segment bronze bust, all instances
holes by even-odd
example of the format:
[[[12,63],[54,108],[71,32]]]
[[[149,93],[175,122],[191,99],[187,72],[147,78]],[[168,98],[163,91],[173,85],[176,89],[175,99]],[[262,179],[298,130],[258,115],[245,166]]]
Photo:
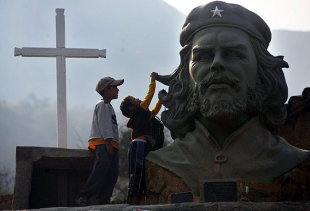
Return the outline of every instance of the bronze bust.
[[[180,36],[180,41],[182,48],[180,52],[181,61],[179,66],[172,74],[165,76],[160,76],[159,81],[169,86],[168,94],[159,93],[160,100],[168,109],[162,113],[162,120],[175,139],[172,144],[160,150],[149,153],[147,160],[175,174],[182,179],[194,195],[199,195],[199,183],[204,180],[214,180],[225,181],[230,180],[263,181],[270,182],[306,160],[310,151],[299,149],[291,145],[281,137],[274,135],[274,130],[285,121],[286,115],[285,103],[288,96],[287,86],[282,69],[288,67],[282,56],[273,56],[267,50],[271,37],[271,31],[265,22],[256,14],[239,5],[216,1],[193,9],[187,17],[183,26]]]

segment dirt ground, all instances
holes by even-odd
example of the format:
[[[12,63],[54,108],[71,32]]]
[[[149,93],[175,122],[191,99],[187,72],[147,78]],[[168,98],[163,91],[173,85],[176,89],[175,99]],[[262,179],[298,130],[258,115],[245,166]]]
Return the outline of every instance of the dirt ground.
[[[13,195],[0,195],[0,210],[8,210],[12,209],[12,203]]]

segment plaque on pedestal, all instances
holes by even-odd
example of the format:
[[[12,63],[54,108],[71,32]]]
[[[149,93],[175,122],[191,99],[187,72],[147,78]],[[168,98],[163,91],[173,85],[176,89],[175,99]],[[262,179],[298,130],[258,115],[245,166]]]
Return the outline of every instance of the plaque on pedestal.
[[[203,185],[204,201],[207,202],[212,202],[231,201],[236,201],[238,200],[238,196],[237,185],[235,182],[208,182]]]
[[[200,197],[200,202],[205,202],[242,201],[262,202],[279,201],[281,198],[281,185],[272,182],[238,181],[209,180],[201,182]]]

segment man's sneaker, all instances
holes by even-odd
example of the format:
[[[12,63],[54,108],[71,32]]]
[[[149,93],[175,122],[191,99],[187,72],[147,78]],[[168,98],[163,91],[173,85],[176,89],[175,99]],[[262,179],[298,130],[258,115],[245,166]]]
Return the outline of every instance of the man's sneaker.
[[[75,200],[76,204],[80,206],[88,206],[89,205],[89,201],[88,197],[84,196],[80,196],[76,199]]]

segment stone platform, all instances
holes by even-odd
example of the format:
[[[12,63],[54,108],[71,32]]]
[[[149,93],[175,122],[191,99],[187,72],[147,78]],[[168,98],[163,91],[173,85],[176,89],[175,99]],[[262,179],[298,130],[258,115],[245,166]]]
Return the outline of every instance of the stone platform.
[[[232,210],[253,211],[272,211],[277,210],[277,211],[310,210],[310,202],[263,202],[259,203],[249,202],[222,202],[218,203],[183,203],[177,204],[155,205],[131,206],[127,204],[109,205],[100,205],[84,207],[62,207],[39,209],[35,210],[50,211],[84,211],[88,210],[97,211],[159,211],[213,211],[228,211]]]

